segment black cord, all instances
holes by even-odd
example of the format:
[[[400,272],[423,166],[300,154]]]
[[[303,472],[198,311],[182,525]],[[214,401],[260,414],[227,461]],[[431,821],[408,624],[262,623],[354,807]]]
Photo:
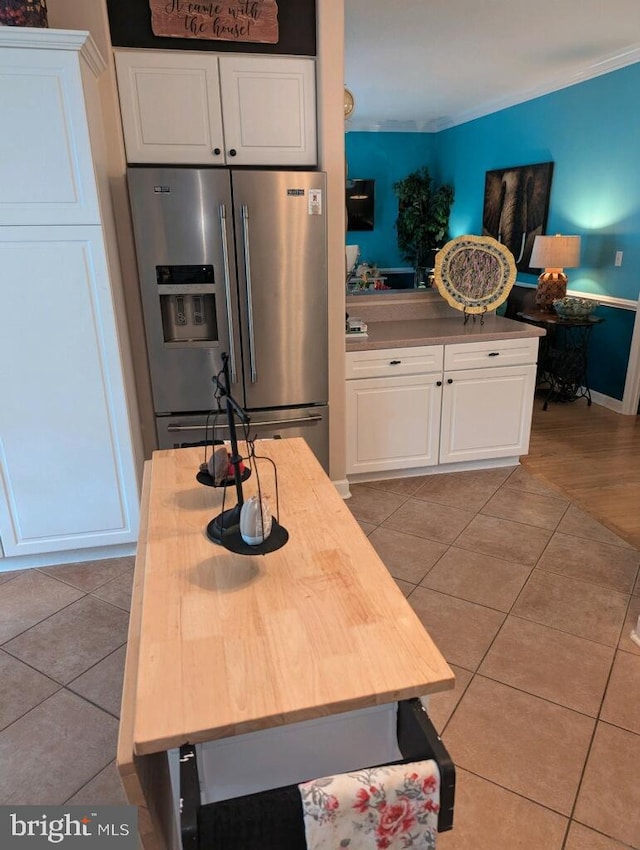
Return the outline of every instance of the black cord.
[[[209,411],[207,415],[205,427],[204,465],[207,466],[207,447],[210,440],[213,455],[213,447],[215,440],[215,431],[218,418],[222,412],[220,403],[221,395],[218,385],[214,383],[214,400],[217,404],[216,408]],[[223,373],[222,368],[216,375],[217,380]],[[214,414],[213,424],[210,429],[210,417]],[[209,437],[209,429],[210,431],[210,438]]]
[[[217,426],[217,422],[221,412],[220,408],[208,411],[205,426],[205,434],[204,457],[203,466],[207,466],[207,449],[210,442],[213,455],[213,447],[215,443],[215,431]],[[214,415],[213,423],[210,427],[210,422],[212,414]]]

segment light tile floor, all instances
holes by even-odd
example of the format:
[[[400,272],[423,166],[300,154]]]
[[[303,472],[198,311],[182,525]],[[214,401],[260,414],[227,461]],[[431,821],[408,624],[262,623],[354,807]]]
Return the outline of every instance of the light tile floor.
[[[640,614],[640,553],[564,498],[520,467],[354,484],[348,505],[456,674],[456,690],[431,698],[429,711],[457,766],[458,782],[454,830],[438,837],[438,850],[618,850],[640,847],[640,648],[628,637]]]
[[[640,614],[640,553],[519,467],[354,485],[348,505],[456,673],[456,690],[432,698],[429,710],[457,765],[458,783],[454,831],[438,836],[438,850],[621,850],[640,847],[640,649],[628,637]],[[126,558],[0,574],[0,804],[125,803],[114,762],[133,560]]]
[[[117,804],[126,802],[115,764],[115,757],[134,558],[121,558],[0,574],[0,804]]]

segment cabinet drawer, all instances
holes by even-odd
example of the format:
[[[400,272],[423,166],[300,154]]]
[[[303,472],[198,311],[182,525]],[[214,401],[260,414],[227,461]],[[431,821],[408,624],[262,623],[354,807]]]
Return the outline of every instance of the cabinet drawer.
[[[443,365],[443,346],[436,345],[350,352],[346,356],[346,379],[358,378],[381,377],[392,375],[411,375],[442,371]]]
[[[537,360],[538,346],[538,338],[525,338],[521,339],[489,340],[484,341],[446,345],[444,353],[444,369],[449,370],[483,368],[497,366],[503,366],[535,364]]]

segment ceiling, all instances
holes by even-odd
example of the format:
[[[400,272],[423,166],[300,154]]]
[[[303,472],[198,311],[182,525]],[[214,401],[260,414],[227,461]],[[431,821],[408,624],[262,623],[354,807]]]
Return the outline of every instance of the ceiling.
[[[355,96],[355,109],[347,123],[347,130],[435,132],[633,63],[640,61],[640,0],[454,0],[345,0],[345,83]]]

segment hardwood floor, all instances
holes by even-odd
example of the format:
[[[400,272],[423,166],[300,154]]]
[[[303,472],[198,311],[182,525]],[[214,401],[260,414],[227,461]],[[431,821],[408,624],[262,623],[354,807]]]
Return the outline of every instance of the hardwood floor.
[[[640,416],[621,416],[597,404],[587,408],[585,399],[567,404],[550,404],[546,411],[542,411],[542,397],[538,395],[535,402],[529,455],[522,458],[522,463],[528,470],[564,491],[571,500],[633,545],[640,548]]]

